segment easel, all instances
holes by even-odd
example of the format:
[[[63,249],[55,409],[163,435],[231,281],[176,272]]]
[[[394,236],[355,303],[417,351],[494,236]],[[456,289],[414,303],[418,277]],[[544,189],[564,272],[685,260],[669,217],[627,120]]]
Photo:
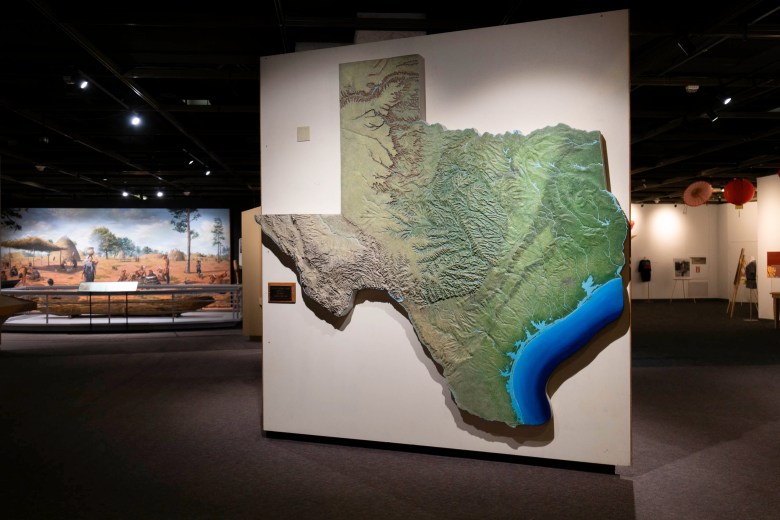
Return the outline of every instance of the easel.
[[[748,288],[749,294],[749,318],[746,318],[745,321],[758,321],[757,318],[753,318],[752,313],[753,307],[755,304],[757,313],[758,313],[757,289],[752,288]],[[754,300],[754,296],[756,297]]]
[[[683,299],[687,299],[686,286],[689,282],[689,278],[679,277],[674,277],[674,283],[670,297],[670,303],[672,303],[672,299],[674,295],[675,290],[677,286],[678,282],[680,282],[682,286]],[[696,303],[695,297],[693,297],[693,302]]]
[[[740,283],[741,273],[745,265],[744,248],[742,248],[740,254],[734,280],[734,286],[731,298],[727,307],[727,312],[732,318],[734,312],[737,294],[739,289]]]

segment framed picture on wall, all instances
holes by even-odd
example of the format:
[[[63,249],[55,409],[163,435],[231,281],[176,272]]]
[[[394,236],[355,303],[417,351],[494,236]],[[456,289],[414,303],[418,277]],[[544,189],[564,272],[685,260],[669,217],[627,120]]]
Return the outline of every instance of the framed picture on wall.
[[[674,258],[674,278],[691,278],[691,260],[688,258]]]
[[[707,275],[707,257],[690,257],[691,278],[705,278]]]
[[[780,252],[767,252],[767,276],[771,278],[780,277]]]

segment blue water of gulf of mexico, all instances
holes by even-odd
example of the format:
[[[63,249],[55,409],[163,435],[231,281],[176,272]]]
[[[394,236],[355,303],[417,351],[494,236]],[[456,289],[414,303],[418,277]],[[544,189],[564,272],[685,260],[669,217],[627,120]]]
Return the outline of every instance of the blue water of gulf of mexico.
[[[563,318],[543,327],[524,345],[516,344],[520,347],[516,353],[510,356],[514,358],[510,371],[507,389],[510,394],[513,407],[520,423],[526,425],[541,425],[551,418],[551,408],[546,392],[546,386],[550,375],[558,365],[585,345],[605,326],[619,318],[623,310],[623,287],[621,278],[615,278],[603,285],[589,291],[586,297],[575,310]]]

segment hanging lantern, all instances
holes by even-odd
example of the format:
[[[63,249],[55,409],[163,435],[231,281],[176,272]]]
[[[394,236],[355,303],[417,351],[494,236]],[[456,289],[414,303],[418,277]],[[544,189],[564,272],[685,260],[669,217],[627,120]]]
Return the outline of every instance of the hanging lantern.
[[[723,191],[724,197],[727,201],[735,205],[736,209],[742,209],[743,204],[751,200],[755,193],[755,188],[751,182],[746,179],[736,178],[731,181],[725,186]]]
[[[684,192],[683,199],[686,205],[694,207],[704,204],[709,201],[713,194],[713,188],[709,182],[703,181],[697,181],[688,186]]]

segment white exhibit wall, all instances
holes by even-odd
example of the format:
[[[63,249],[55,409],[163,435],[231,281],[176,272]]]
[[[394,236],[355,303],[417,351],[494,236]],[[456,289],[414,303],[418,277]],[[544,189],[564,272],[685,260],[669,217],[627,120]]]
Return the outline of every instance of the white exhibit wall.
[[[338,74],[340,63],[420,53],[424,60],[427,123],[442,123],[448,129],[474,128],[481,132],[529,131],[561,122],[582,130],[601,130],[606,142],[612,191],[626,212],[630,206],[629,164],[628,11],[615,12],[320,50],[261,59],[262,206],[265,214],[340,213],[340,160]],[[554,417],[545,426],[512,428],[482,420],[461,412],[454,403],[445,380],[420,344],[409,321],[388,301],[360,301],[345,323],[334,327],[301,298],[294,304],[264,304],[263,421],[264,430],[620,465],[630,464],[630,331],[627,315],[555,372],[548,386]],[[263,249],[263,283],[296,281],[295,273],[268,249]],[[310,141],[297,142],[296,129],[308,126]]]
[[[757,257],[757,203],[749,202],[739,211],[731,204],[711,204],[688,208],[685,204],[632,204],[633,235],[631,247],[631,267],[632,271],[631,294],[632,299],[684,299],[682,281],[675,283],[674,258],[690,259],[696,257],[706,257],[706,264],[691,264],[691,276],[685,287],[687,297],[730,299],[733,295],[735,275],[740,252],[744,249],[745,258]],[[637,270],[639,261],[644,258],[650,259],[652,264],[652,276],[649,282],[642,281]],[[748,301],[750,297],[743,283],[738,289],[736,301]]]
[[[631,295],[633,299],[680,299],[684,297],[682,281],[675,284],[674,258],[706,257],[706,264],[698,264],[700,273],[692,270],[690,281],[685,283],[685,294],[689,297],[715,297],[719,267],[717,245],[717,210],[715,206],[704,205],[696,207],[668,204],[648,204],[642,205],[633,204],[631,213],[634,223],[631,242]],[[641,259],[650,259],[652,267],[651,281],[642,282],[637,269]]]
[[[759,315],[761,319],[773,319],[772,312],[773,304],[770,292],[780,292],[780,278],[768,278],[767,273],[767,252],[780,252],[780,175],[772,175],[757,179],[757,190],[759,197],[757,216],[758,235],[757,240],[757,284]]]

